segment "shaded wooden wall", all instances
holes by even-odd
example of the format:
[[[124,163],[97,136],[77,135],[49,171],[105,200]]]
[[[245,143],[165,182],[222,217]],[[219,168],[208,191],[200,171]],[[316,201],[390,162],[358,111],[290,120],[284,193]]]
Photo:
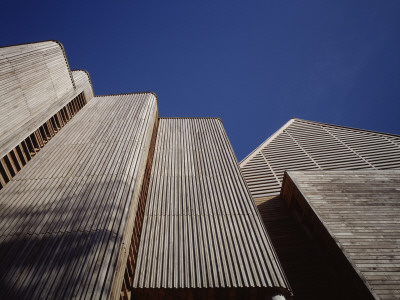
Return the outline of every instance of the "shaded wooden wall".
[[[282,197],[290,209],[294,211],[340,279],[340,288],[344,290],[355,299],[400,299],[400,267],[400,170],[372,170],[368,171],[289,171],[285,177],[282,192]]]
[[[294,217],[284,202],[279,198],[284,172],[288,170],[355,170],[362,169],[379,170],[400,168],[400,136],[297,119],[292,119],[245,158],[240,164],[242,173],[260,212],[270,237],[297,299],[321,299],[321,294],[326,299],[342,299],[346,297],[346,291],[341,289],[336,276],[327,263],[326,259],[317,248],[315,243]]]
[[[153,129],[158,116],[156,97],[150,93],[132,94],[95,97],[78,112],[47,144],[0,192],[0,298],[8,299],[25,298],[45,298],[50,299],[63,298],[119,298],[136,213]]]

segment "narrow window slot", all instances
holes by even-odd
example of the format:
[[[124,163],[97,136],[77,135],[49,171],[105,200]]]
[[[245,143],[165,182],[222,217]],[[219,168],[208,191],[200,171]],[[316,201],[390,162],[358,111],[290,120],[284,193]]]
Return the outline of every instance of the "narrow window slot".
[[[65,106],[63,109],[64,113],[66,117],[67,122],[70,120],[71,116],[69,111],[68,106]]]
[[[50,129],[48,127],[47,122],[45,123],[40,127],[44,129],[43,130],[45,134],[46,139],[47,141],[51,139],[52,135]]]
[[[76,101],[76,100],[75,98],[72,102],[73,108],[74,108],[74,112],[75,114],[79,111]]]
[[[53,137],[86,103],[86,100],[82,92],[63,107],[63,108],[50,118],[41,126],[32,133],[0,160],[0,189],[7,184],[25,164]]]
[[[70,102],[72,109],[74,115],[75,115],[77,111],[76,108],[75,104],[75,100],[73,100]]]
[[[33,149],[32,153],[33,151],[34,153],[38,151],[40,148],[40,146],[36,138],[36,136],[35,132],[30,135],[30,140],[34,149]]]
[[[51,118],[45,123],[47,123],[47,127],[48,127],[50,132],[52,136],[52,138],[55,134],[55,128],[52,123],[52,118]]]
[[[72,118],[74,114],[71,106],[71,103],[68,103],[67,106],[67,110],[70,116],[70,118]]]
[[[50,119],[51,120],[50,118],[46,123],[46,126],[51,136],[51,138],[55,135],[54,130],[52,126]]]
[[[44,145],[44,142],[42,138],[42,136],[39,131],[40,130],[37,130],[33,133],[35,133],[35,136],[39,146],[38,148],[38,152]]]
[[[13,148],[9,153],[9,157],[12,164],[14,168],[16,173],[21,170],[22,164],[22,163],[18,158]]]
[[[15,150],[17,157],[21,163],[21,166],[24,166],[26,164],[27,160],[23,152],[20,147],[22,147],[21,144],[19,145],[15,148]]]
[[[78,101],[77,99],[79,105],[79,109],[82,109],[83,105],[84,106],[81,95],[79,95],[78,97]]]
[[[26,140],[21,143],[22,149],[24,153],[26,158],[26,162],[28,162],[31,158],[31,152],[28,145],[27,141],[29,138],[29,136]],[[31,151],[34,152],[34,151],[35,150]]]
[[[83,105],[80,95],[77,99],[78,108],[79,110],[82,109]]]
[[[67,118],[64,110],[66,109],[64,108],[60,110],[60,115],[61,115],[64,126],[65,126],[65,125],[67,122]]]
[[[0,160],[0,181],[3,187],[4,187],[7,182],[9,182],[9,176],[8,176],[6,171],[2,160]]]
[[[52,127],[54,134],[58,132],[59,128],[56,122],[55,117],[54,115],[50,120],[50,123]]]
[[[7,155],[5,156],[4,156],[3,160],[7,174],[10,179],[15,176],[16,172],[15,172],[13,167]]]
[[[62,124],[59,118],[60,118],[59,113],[58,111],[54,116],[54,120],[56,124],[58,130],[60,130],[62,128]]]
[[[47,142],[47,136],[45,131],[42,125],[38,130],[39,134],[41,137],[43,144],[46,144]]]
[[[71,102],[72,106],[73,106],[74,113],[75,115],[77,111],[76,100],[76,99],[73,99]]]
[[[62,116],[62,111],[60,110],[57,114],[57,119],[60,125],[60,128],[64,127],[65,124],[63,114]]]

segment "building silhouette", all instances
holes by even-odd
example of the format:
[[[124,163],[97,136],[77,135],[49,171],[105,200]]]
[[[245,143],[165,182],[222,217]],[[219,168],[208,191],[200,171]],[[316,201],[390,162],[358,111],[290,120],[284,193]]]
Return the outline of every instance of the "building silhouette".
[[[399,212],[400,170],[400,158],[400,136],[380,133],[295,119],[291,120],[239,164],[220,120],[215,118],[159,118],[156,94],[148,92],[95,96],[88,73],[82,70],[70,70],[63,46],[55,41],[0,47],[0,299],[44,298],[201,299],[335,299],[339,298],[387,299],[399,296]]]

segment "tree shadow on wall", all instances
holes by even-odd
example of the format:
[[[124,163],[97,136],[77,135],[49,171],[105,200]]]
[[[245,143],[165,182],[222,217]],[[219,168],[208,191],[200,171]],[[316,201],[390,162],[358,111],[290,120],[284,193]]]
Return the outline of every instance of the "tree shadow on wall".
[[[124,210],[126,198],[121,203],[116,201],[116,197],[107,196],[107,201],[90,201],[84,196],[98,184],[88,184],[73,198],[86,201],[79,201],[71,209],[70,198],[61,198],[54,209],[37,209],[32,215],[26,208],[13,211],[13,218],[19,218],[19,227],[7,236],[0,236],[0,299],[73,298],[81,298],[93,295],[100,296],[108,293],[112,275],[117,258],[118,243],[120,239],[117,235],[122,213],[114,215],[110,212]],[[126,183],[116,182],[102,182],[102,184],[117,184],[121,183],[121,187],[126,187]],[[81,226],[89,220],[93,220],[92,226]],[[32,234],[38,226],[44,229]],[[53,217],[48,218],[49,214]]]

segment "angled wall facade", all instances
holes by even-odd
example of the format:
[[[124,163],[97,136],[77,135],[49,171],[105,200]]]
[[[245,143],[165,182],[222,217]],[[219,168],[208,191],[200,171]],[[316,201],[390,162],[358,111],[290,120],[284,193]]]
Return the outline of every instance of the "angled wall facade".
[[[95,299],[184,298],[193,296],[200,299],[227,297],[234,299],[290,299],[293,295],[240,171],[235,156],[219,119],[163,119],[158,117],[157,97],[152,93],[94,96],[88,72],[81,70],[70,71],[62,44],[51,41],[0,48],[0,154],[0,298],[10,299],[27,298],[91,298]]]
[[[398,221],[399,172],[386,169],[400,169],[400,136],[296,119],[291,120],[238,164],[221,121],[214,118],[159,118],[157,98],[152,92],[94,96],[89,74],[83,70],[70,70],[63,47],[55,40],[0,48],[0,298],[10,299],[23,298],[166,299],[258,299],[277,300],[294,299],[350,299],[366,297],[385,299],[398,296]],[[343,284],[343,272],[362,275],[349,277],[350,284]],[[362,249],[374,257],[360,257],[355,249]],[[342,269],[335,270],[331,261],[341,263]]]
[[[129,243],[136,214],[148,151],[154,125],[158,117],[156,97],[150,93],[133,94],[95,97],[75,115],[73,119],[0,191],[1,220],[0,231],[0,273],[1,279],[0,298],[24,298],[28,296],[35,298],[108,298],[113,293],[119,295],[123,279],[119,270],[124,270],[128,253],[125,245]]]
[[[333,267],[325,252],[321,251],[321,245],[314,233],[308,229],[308,224],[314,219],[307,215],[298,216],[295,210],[295,206],[289,206],[282,200],[281,191],[285,172],[299,170],[312,172],[318,174],[328,170],[354,171],[359,170],[383,171],[387,169],[400,169],[400,136],[297,119],[292,119],[245,158],[240,164],[240,168],[262,217],[272,242],[295,295],[297,299],[321,299],[321,294],[326,299],[353,299],[358,297],[355,286],[349,288],[343,283],[342,276],[332,271]],[[325,194],[321,190],[316,193],[316,197],[323,199]],[[312,185],[314,180],[310,177],[308,184]]]
[[[329,260],[332,268],[341,277],[342,289],[350,290],[354,299],[396,299],[400,297],[398,273],[398,266],[400,262],[400,227],[399,223],[400,215],[399,197],[400,185],[400,170],[337,170],[333,171],[291,171],[286,173],[282,189],[282,198],[285,203],[294,210],[297,215],[307,220],[303,224],[318,242],[320,249]]]
[[[83,106],[93,98],[93,90],[88,73],[81,70],[71,71],[67,62],[63,46],[55,40],[35,43],[11,46],[0,48],[0,189],[51,139]]]
[[[239,164],[254,199],[279,195],[285,170],[347,170],[370,169],[380,170],[400,168],[400,136],[364,130],[297,119],[292,119],[256,149]]]

